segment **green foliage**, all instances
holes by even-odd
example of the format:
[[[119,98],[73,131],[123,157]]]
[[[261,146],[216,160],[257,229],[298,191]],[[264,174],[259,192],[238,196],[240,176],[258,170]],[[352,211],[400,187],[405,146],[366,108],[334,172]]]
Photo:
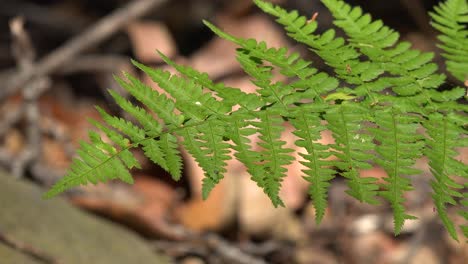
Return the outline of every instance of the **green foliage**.
[[[424,155],[428,158],[433,178],[431,182],[435,206],[442,221],[453,238],[458,239],[457,227],[446,211],[454,209],[468,222],[468,167],[456,159],[456,148],[468,145],[466,134],[466,104],[460,103],[466,93],[464,88],[451,86],[432,60],[434,54],[411,49],[411,43],[399,41],[399,34],[357,7],[353,7],[340,0],[321,0],[335,17],[335,25],[346,33],[346,38],[336,36],[336,29],[330,29],[321,34],[316,33],[317,22],[266,2],[254,0],[258,7],[276,18],[292,39],[305,45],[335,71],[333,77],[314,68],[312,62],[302,59],[298,53],[290,53],[287,48],[269,48],[265,42],[235,37],[208,22],[204,23],[217,35],[238,45],[237,60],[258,88],[254,94],[213,82],[206,74],[189,67],[177,64],[160,53],[161,57],[178,71],[177,75],[132,61],[134,65],[145,73],[169,95],[162,94],[144,84],[129,74],[115,80],[140,103],[131,102],[114,91],[109,92],[120,107],[133,117],[134,122],[111,116],[98,107],[104,123],[91,120],[99,132],[90,131],[90,143],[83,143],[67,175],[53,186],[44,196],[50,197],[78,185],[118,179],[131,183],[130,169],[141,167],[130,150],[141,148],[149,159],[166,170],[177,180],[181,177],[182,163],[178,147],[182,146],[193,156],[204,172],[202,194],[205,199],[226,172],[226,161],[234,157],[244,164],[252,179],[268,195],[275,206],[283,206],[279,192],[286,173],[285,166],[293,162],[292,149],[287,148],[281,138],[286,121],[292,124],[297,139],[295,145],[302,149],[303,178],[310,183],[309,193],[316,210],[317,224],[323,218],[327,204],[327,195],[331,180],[338,175],[345,178],[349,188],[346,193],[362,202],[376,204],[386,199],[393,209],[395,233],[399,233],[405,221],[416,217],[406,213],[404,195],[413,189],[410,176],[421,173],[414,168],[415,161]],[[461,81],[466,81],[468,72],[468,32],[466,28],[468,5],[466,0],[449,0],[439,5],[432,14],[434,27],[443,34],[439,37],[447,64],[447,70]],[[360,170],[372,168],[376,163],[389,174],[380,184],[375,177],[361,177]],[[326,145],[319,142],[323,130],[331,130],[335,143]],[[284,75],[288,81],[273,81],[274,72]],[[460,224],[460,230],[468,237],[468,224]],[[257,150],[250,141],[251,136],[258,136]],[[327,159],[333,155],[337,160]]]
[[[468,2],[465,0],[449,0],[439,4],[438,6],[434,7],[435,11],[430,13],[430,14],[433,19],[431,25],[443,34],[438,36],[441,43],[439,46],[444,52],[442,54],[446,60],[447,70],[457,78],[458,80],[463,81],[468,79],[468,74],[467,70],[468,64],[468,31],[466,28],[466,23],[468,23]]]

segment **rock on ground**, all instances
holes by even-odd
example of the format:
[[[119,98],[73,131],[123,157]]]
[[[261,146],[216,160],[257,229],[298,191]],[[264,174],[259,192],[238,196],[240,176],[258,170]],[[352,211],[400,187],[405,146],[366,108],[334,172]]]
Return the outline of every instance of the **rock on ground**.
[[[0,171],[0,233],[17,242],[21,243],[52,257],[61,263],[74,264],[91,263],[110,264],[143,263],[170,263],[167,259],[156,254],[144,240],[134,233],[106,220],[101,219],[75,208],[62,199],[56,198],[49,200],[43,200],[41,196],[44,191],[33,184],[23,180],[15,180],[12,176]],[[0,241],[0,263],[42,263]]]

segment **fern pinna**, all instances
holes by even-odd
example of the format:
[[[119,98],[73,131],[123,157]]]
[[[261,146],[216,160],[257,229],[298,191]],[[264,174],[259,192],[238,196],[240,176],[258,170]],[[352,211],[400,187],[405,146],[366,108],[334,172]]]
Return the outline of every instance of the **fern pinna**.
[[[137,106],[114,91],[109,92],[120,107],[134,118],[135,123],[110,115],[98,107],[104,123],[90,120],[101,133],[90,131],[90,143],[83,142],[67,175],[56,183],[44,196],[51,197],[80,184],[103,182],[112,179],[120,179],[131,184],[132,180],[129,170],[141,167],[130,149],[141,148],[149,159],[169,172],[176,181],[181,177],[182,166],[179,145],[183,146],[204,171],[202,194],[205,199],[225,173],[226,161],[234,157],[244,164],[252,179],[268,195],[275,206],[283,206],[279,192],[286,170],[284,166],[292,162],[292,149],[287,148],[281,138],[285,122],[289,122],[294,128],[293,134],[297,137],[295,144],[302,149],[303,178],[310,183],[309,193],[316,210],[316,221],[321,222],[327,206],[327,195],[331,180],[339,174],[349,183],[347,193],[362,202],[378,205],[382,198],[389,202],[394,212],[395,233],[399,233],[405,221],[416,217],[406,213],[404,194],[412,189],[411,176],[421,173],[412,167],[423,155],[428,158],[433,176],[432,183],[434,203],[441,220],[453,238],[457,239],[457,227],[447,214],[448,206],[455,208],[464,219],[468,221],[468,170],[466,165],[457,160],[455,148],[467,146],[466,127],[466,105],[456,100],[464,100],[465,89],[451,84],[432,61],[434,54],[411,49],[411,43],[399,41],[399,34],[357,7],[353,7],[340,0],[321,0],[335,17],[335,25],[346,33],[347,38],[337,37],[335,29],[330,29],[321,34],[316,33],[318,22],[299,15],[297,11],[290,12],[266,2],[254,0],[258,7],[276,18],[291,38],[307,46],[335,71],[333,77],[314,68],[310,62],[284,48],[269,48],[265,42],[235,37],[208,22],[204,22],[214,33],[238,45],[237,59],[257,87],[256,93],[248,93],[236,88],[213,82],[206,74],[189,67],[177,64],[160,53],[161,57],[178,71],[177,75],[133,61],[134,65],[145,73],[170,96],[163,95],[129,74],[115,80],[144,107]],[[468,19],[467,0],[449,0],[440,4],[432,14],[434,27],[441,31],[441,47],[447,60],[447,69],[458,81],[468,80],[468,45],[466,23]],[[373,177],[361,177],[359,170],[371,168],[375,164],[382,166],[389,176],[381,184]],[[321,131],[330,130],[335,140],[333,144],[325,145],[320,143]],[[255,152],[249,137],[258,136],[260,150]],[[277,71],[286,77],[287,81],[274,81],[273,76]],[[462,231],[468,238],[468,225],[461,224]],[[326,159],[333,155],[337,160]]]

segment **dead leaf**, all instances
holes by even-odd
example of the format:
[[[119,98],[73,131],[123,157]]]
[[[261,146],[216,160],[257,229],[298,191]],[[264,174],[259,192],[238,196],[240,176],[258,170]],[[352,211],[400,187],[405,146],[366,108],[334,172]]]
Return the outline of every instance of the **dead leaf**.
[[[203,171],[198,165],[192,157],[185,153],[184,158],[186,172],[190,185],[190,189],[192,196],[190,200],[185,204],[179,206],[176,210],[175,214],[178,220],[185,226],[194,231],[218,230],[224,227],[233,221],[236,209],[235,202],[237,190],[236,185],[236,176],[232,174],[233,163],[229,161],[227,169],[228,171],[223,180],[215,186],[206,200],[202,200],[201,192],[202,180],[204,176]]]
[[[158,50],[169,57],[173,57],[177,54],[177,50],[175,42],[173,39],[171,34],[165,24],[154,21],[135,21],[127,26],[127,32],[130,38],[135,55],[138,60],[145,62],[162,62],[162,60],[156,52]]]
[[[26,143],[25,140],[26,140],[24,136],[22,135],[18,129],[11,129],[5,134],[4,143],[4,147],[6,151],[10,154],[14,156],[19,155],[24,148]]]
[[[223,15],[218,16],[215,24],[224,31],[237,37],[248,38],[254,38],[258,41],[265,41],[269,47],[286,47],[288,44],[282,31],[274,23],[270,21],[266,15],[258,14],[240,19],[235,19],[229,16]],[[232,72],[240,71],[239,63],[236,61],[235,54],[237,45],[217,37],[193,55],[190,59],[190,65],[200,71],[208,73],[210,77],[215,79]]]
[[[376,231],[375,232],[365,233],[367,234],[358,235],[352,238],[352,243],[349,243],[349,250],[350,258],[356,263],[395,263],[388,258],[393,255],[396,249],[396,246],[392,238],[382,232]]]
[[[137,230],[146,235],[153,236],[161,236],[173,239],[178,239],[181,235],[171,222],[171,211],[178,203],[178,197],[174,188],[161,181],[149,176],[139,174],[135,176],[135,185],[119,184],[99,184],[95,186],[91,185],[80,188],[81,194],[72,196],[70,200],[74,204],[82,208],[107,216],[115,221],[123,223]]]

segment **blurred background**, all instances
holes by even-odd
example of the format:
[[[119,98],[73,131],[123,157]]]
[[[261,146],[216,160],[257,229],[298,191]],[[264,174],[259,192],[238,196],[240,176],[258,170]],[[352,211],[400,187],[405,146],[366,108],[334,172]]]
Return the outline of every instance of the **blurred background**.
[[[435,263],[465,263],[468,258],[468,244],[456,242],[449,238],[433,209],[427,163],[423,158],[416,165],[423,173],[412,179],[416,189],[406,196],[409,213],[419,217],[419,221],[408,221],[399,237],[393,235],[391,208],[387,205],[375,207],[359,203],[343,193],[347,187],[340,176],[333,181],[329,195],[329,207],[321,226],[315,224],[314,211],[307,194],[307,184],[300,176],[301,164],[295,163],[290,166],[281,193],[287,208],[275,208],[238,163],[230,161],[228,174],[205,202],[201,200],[201,171],[190,157],[184,156],[184,178],[175,183],[166,172],[141,157],[143,170],[133,172],[136,182],[132,187],[118,182],[77,188],[57,198],[43,201],[41,193],[63,175],[68,167],[80,140],[86,140],[89,126],[87,118],[100,119],[93,105],[98,105],[117,115],[125,116],[110,98],[106,90],[113,89],[123,92],[112,78],[124,71],[134,74],[156,89],[160,88],[131,66],[130,58],[172,71],[157,55],[156,49],[178,62],[208,73],[212,79],[248,91],[255,89],[235,60],[235,45],[215,37],[202,23],[202,19],[209,20],[233,35],[264,40],[272,47],[285,46],[314,61],[314,66],[322,70],[329,70],[303,47],[290,40],[272,18],[262,13],[248,0],[0,0],[0,263],[182,263],[186,264],[217,263],[259,264],[264,263]],[[401,33],[401,38],[411,42],[417,49],[436,52],[435,33],[429,26],[427,12],[439,1],[431,0],[371,1],[350,0]],[[271,0],[288,9],[295,9],[309,17],[318,12],[319,32],[332,26],[331,16],[319,0]],[[382,169],[376,167],[361,174],[386,177]],[[284,138],[293,149],[294,138],[285,133]],[[467,163],[466,149],[460,151],[459,158]],[[333,140],[328,133],[323,133],[324,144]]]

